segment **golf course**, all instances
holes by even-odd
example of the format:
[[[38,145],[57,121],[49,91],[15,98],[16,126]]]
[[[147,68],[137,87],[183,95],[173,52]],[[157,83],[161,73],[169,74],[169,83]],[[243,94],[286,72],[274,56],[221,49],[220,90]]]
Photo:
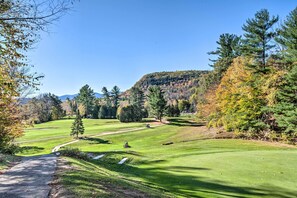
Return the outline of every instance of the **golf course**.
[[[61,169],[57,171],[56,178],[63,187],[65,195],[77,197],[285,197],[296,197],[297,191],[296,177],[297,147],[279,143],[226,138],[216,130],[205,127],[203,123],[197,122],[188,116],[178,118],[168,118],[166,124],[156,123],[149,119],[143,122],[133,123],[121,123],[117,120],[105,119],[84,119],[85,133],[78,141],[61,148],[59,152],[63,153],[63,150],[79,149],[83,153],[95,156],[104,155],[99,159],[81,159],[74,157],[59,157],[59,164],[64,164]],[[29,156],[49,154],[55,146],[72,141],[74,137],[68,136],[73,119],[66,119],[36,125],[32,128],[26,129],[25,135],[17,141],[22,147],[19,156]],[[123,148],[125,142],[129,143],[130,148]],[[122,164],[117,164],[124,158],[128,159]],[[146,123],[152,123],[150,128],[145,127]]]

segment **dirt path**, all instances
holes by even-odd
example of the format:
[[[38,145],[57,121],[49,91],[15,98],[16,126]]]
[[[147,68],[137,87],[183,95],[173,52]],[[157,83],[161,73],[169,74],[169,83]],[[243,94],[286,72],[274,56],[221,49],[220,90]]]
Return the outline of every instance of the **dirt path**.
[[[24,158],[20,163],[8,170],[3,173],[5,174],[0,175],[0,198],[47,198],[51,187],[48,184],[52,181],[52,177],[55,171],[56,165],[57,157],[53,155],[44,155],[42,156]]]
[[[125,133],[130,132],[142,130],[147,128],[145,127],[140,127],[142,128],[138,128],[132,129],[122,130],[111,132],[103,132],[99,134],[95,135],[90,135],[85,137],[97,137],[109,135]],[[69,142],[59,145],[55,146],[52,150],[52,153],[57,152],[61,147],[66,146],[77,142],[80,140],[75,140],[70,142]],[[163,126],[163,124],[158,124],[160,125],[156,125],[151,128],[153,128],[161,126]]]

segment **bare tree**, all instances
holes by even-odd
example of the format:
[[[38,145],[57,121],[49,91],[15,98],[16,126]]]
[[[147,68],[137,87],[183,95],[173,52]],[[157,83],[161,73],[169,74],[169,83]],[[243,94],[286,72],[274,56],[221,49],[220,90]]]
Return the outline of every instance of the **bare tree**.
[[[0,5],[0,21],[20,22],[28,24],[37,26],[38,28],[43,29],[47,27],[47,25],[57,20],[66,13],[70,10],[75,0],[1,0]]]

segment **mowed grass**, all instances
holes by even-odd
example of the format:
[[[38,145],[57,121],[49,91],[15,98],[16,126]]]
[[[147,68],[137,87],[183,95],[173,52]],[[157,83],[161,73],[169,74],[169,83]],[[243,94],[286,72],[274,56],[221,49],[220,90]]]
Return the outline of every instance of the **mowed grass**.
[[[208,139],[210,132],[206,127],[181,119],[177,119],[172,124],[130,133],[120,134],[98,137],[76,143],[70,146],[79,148],[83,151],[95,154],[106,154],[102,159],[86,162],[82,160],[71,159],[70,163],[77,168],[60,175],[65,186],[78,197],[112,197],[118,195],[114,189],[119,188],[134,192],[130,188],[138,189],[146,195],[154,197],[285,197],[297,197],[297,151],[296,147],[266,142],[232,139]],[[124,157],[128,158],[127,163],[120,165],[116,164]],[[131,148],[127,149],[123,148],[124,141],[129,141]],[[121,197],[133,197],[121,190]],[[170,142],[174,143],[169,145],[162,145]]]
[[[22,151],[18,155],[26,156],[31,155],[38,155],[51,153],[51,150],[56,146],[73,140],[74,139],[70,134],[71,126],[74,120],[72,119],[66,119],[62,120],[54,121],[41,124],[37,124],[32,127],[26,129],[24,134],[21,138],[17,139],[17,143],[19,143],[22,147]],[[146,125],[143,123],[121,123],[117,120],[113,119],[84,119],[83,121],[85,129],[83,136],[97,135],[103,132],[109,132],[123,130],[133,129],[143,127]]]

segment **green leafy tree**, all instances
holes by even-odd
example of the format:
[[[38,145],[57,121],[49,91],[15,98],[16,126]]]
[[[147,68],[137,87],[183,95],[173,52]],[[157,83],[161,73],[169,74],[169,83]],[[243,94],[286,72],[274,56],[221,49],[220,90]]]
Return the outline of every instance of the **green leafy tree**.
[[[128,106],[120,108],[119,112],[118,113],[118,118],[120,121],[121,122],[137,122],[142,120],[142,111],[138,106],[134,105],[128,105]]]
[[[191,105],[189,101],[187,100],[180,100],[178,103],[178,107],[181,113],[182,112],[188,112],[190,108]]]
[[[79,110],[78,110],[76,114],[76,117],[72,125],[70,135],[72,136],[76,136],[77,139],[79,134],[84,134],[84,128],[82,119],[80,115]]]
[[[159,120],[162,121],[162,118],[164,114],[166,109],[166,105],[167,103],[164,97],[164,94],[160,87],[156,86],[151,86],[150,88],[149,86],[149,91],[148,95],[147,95],[150,108],[151,113]]]
[[[276,32],[271,29],[278,20],[279,20],[278,16],[270,16],[268,10],[262,9],[256,13],[254,19],[248,19],[242,28],[245,33],[244,34],[243,45],[242,50],[243,54],[253,57],[257,62],[257,64],[253,64],[250,66],[254,68],[258,71],[262,72],[266,72],[266,61],[269,55],[269,51],[276,46],[271,42],[274,38],[276,36]]]
[[[277,42],[281,44],[283,48],[284,48],[283,53],[285,57],[285,60],[289,67],[292,64],[297,61],[297,6],[287,17],[283,24],[282,25],[280,30],[279,31],[279,35],[276,39]]]
[[[81,88],[77,97],[76,100],[85,107],[85,113],[84,117],[85,117],[89,116],[92,112],[94,106],[95,100],[95,96],[94,92],[89,85],[86,85]]]
[[[278,93],[277,94],[277,103],[274,107],[274,113],[278,126],[282,130],[286,133],[291,135],[294,134],[297,136],[297,65],[295,65],[289,72],[285,77],[285,81],[284,85],[281,86]]]

